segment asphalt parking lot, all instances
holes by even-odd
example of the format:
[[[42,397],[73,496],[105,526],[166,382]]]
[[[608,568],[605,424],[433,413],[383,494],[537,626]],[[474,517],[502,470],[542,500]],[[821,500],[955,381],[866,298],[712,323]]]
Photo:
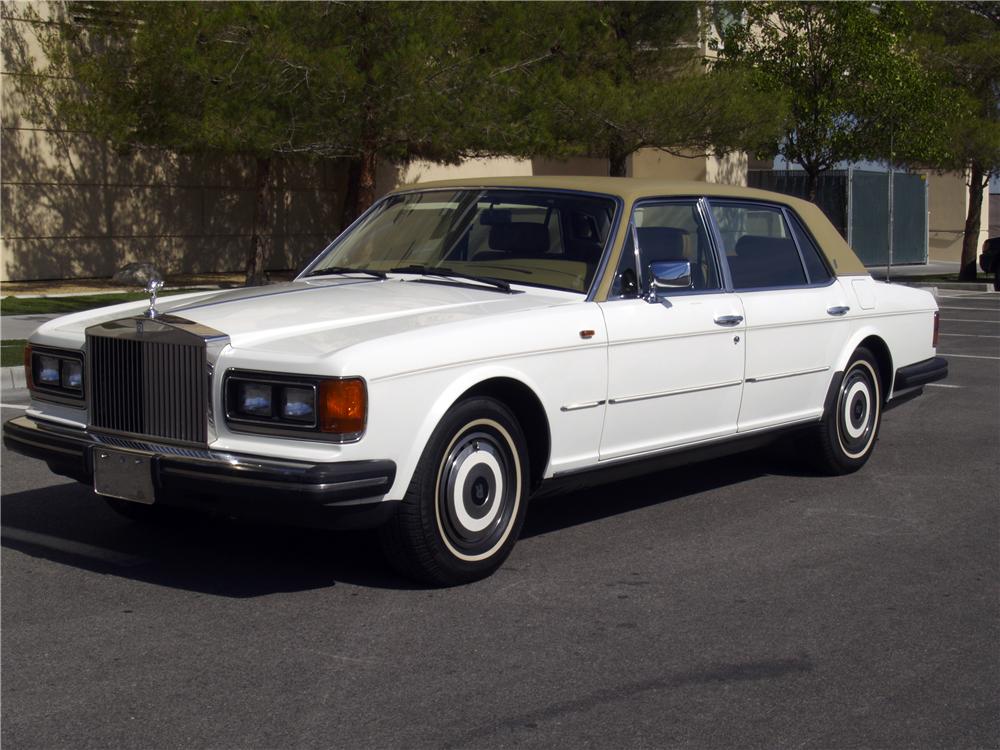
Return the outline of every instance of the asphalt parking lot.
[[[8,748],[545,747],[637,747],[992,748],[1000,745],[1000,293],[941,292],[941,353],[950,359],[950,378],[885,416],[876,455],[859,474],[837,478],[816,477],[788,458],[756,452],[538,502],[530,510],[524,536],[502,571],[482,583],[444,591],[415,588],[388,571],[370,535],[206,522],[187,527],[150,530],[117,517],[83,486],[51,475],[42,464],[4,451],[2,458],[2,742]],[[3,418],[16,415],[24,394],[5,393]]]

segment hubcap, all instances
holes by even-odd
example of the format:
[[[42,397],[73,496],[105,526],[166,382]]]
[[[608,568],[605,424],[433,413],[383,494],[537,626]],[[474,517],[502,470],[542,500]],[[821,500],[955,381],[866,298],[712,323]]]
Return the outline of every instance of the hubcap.
[[[437,488],[438,517],[445,542],[458,557],[470,560],[482,559],[493,553],[506,539],[520,499],[520,473],[512,440],[506,430],[491,420],[480,420],[464,427],[449,446],[440,466]]]
[[[855,363],[845,376],[841,387],[838,405],[837,425],[838,435],[841,447],[849,458],[858,458],[864,455],[873,442],[879,411],[879,395],[876,374],[868,362],[862,360]]]

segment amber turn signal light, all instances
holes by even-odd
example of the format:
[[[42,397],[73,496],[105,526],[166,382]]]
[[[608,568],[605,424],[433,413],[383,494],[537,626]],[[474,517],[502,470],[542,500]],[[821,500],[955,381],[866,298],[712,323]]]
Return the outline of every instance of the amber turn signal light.
[[[359,435],[364,431],[366,422],[367,396],[365,382],[359,378],[345,378],[347,379],[324,380],[319,383],[319,429],[323,432],[345,435]]]

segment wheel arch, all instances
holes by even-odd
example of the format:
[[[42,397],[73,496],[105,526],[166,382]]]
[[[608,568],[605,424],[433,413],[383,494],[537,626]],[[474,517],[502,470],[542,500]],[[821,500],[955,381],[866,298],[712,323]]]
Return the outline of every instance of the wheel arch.
[[[500,376],[483,380],[465,391],[456,399],[455,403],[469,397],[480,396],[493,398],[501,402],[511,410],[521,427],[528,446],[528,453],[530,473],[530,485],[533,491],[539,486],[549,461],[551,449],[551,433],[548,419],[541,401],[533,390],[522,381],[510,377]]]
[[[842,373],[857,349],[862,347],[868,349],[875,358],[878,366],[880,386],[882,391],[882,400],[884,404],[890,397],[894,378],[893,359],[888,345],[883,338],[870,328],[858,332],[850,341],[842,353],[835,370]]]

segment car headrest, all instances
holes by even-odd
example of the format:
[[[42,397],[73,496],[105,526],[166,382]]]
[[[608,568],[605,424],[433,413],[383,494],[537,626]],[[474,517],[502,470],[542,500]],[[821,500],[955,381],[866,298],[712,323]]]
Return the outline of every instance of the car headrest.
[[[638,242],[645,262],[669,261],[674,260],[678,261],[687,260],[685,255],[686,239],[689,233],[682,229],[667,227],[643,227],[637,229]]]
[[[522,256],[535,256],[545,254],[549,248],[549,229],[544,225],[539,223],[521,222],[510,222],[512,223],[496,224],[491,226],[489,236],[489,249]]]

